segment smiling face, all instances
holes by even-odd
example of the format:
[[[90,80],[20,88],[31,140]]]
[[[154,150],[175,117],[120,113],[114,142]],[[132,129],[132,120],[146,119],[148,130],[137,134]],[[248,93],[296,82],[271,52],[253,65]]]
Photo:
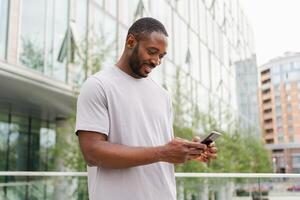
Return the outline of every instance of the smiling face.
[[[129,74],[136,78],[144,78],[148,76],[152,69],[159,65],[160,65],[162,58],[166,55],[167,45],[167,38],[164,34],[157,32],[151,32],[153,33],[145,34],[139,41],[132,35],[129,36],[127,40],[127,45],[130,51],[130,55],[128,59],[128,62],[130,70]]]

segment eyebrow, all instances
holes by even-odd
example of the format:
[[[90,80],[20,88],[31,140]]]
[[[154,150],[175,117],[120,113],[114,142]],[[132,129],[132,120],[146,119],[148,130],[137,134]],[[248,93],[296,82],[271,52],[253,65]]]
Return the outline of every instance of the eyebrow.
[[[159,52],[159,51],[160,50],[155,47],[148,47],[148,49],[152,49]],[[167,53],[168,52],[165,52],[161,55],[165,56]]]

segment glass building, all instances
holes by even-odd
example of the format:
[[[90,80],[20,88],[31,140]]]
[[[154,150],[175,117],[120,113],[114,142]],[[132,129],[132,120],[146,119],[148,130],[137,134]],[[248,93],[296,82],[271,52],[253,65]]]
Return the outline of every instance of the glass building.
[[[181,124],[200,132],[203,128],[198,116],[202,114],[212,116],[220,126],[225,129],[233,123],[242,121],[246,127],[253,126],[254,122],[238,108],[236,67],[242,62],[251,59],[255,53],[252,30],[238,0],[78,0],[0,0],[0,153],[2,160],[0,164],[0,171],[50,170],[54,168],[51,153],[57,142],[59,137],[68,137],[72,136],[73,127],[69,127],[68,119],[74,114],[75,110],[76,93],[87,76],[105,67],[113,66],[123,51],[127,30],[135,19],[145,16],[150,16],[158,19],[165,25],[169,35],[169,43],[168,54],[160,66],[153,71],[152,77],[159,83],[171,92],[174,97],[175,111]],[[66,128],[66,132],[59,135],[57,129]],[[238,90],[246,90],[242,86]]]
[[[237,83],[236,85],[237,97],[238,109],[241,114],[242,119],[241,122],[241,127],[244,131],[248,129],[250,133],[259,138],[261,137],[261,132],[259,118],[259,111],[258,80],[258,73],[256,60],[256,56],[252,56],[251,58],[245,60],[239,61],[235,63],[236,73],[236,79]]]

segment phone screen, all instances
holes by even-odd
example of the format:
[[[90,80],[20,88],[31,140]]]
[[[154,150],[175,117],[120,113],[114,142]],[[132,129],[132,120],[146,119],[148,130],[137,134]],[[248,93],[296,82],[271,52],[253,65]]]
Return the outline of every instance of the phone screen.
[[[203,144],[209,145],[210,144],[223,134],[220,133],[215,131],[211,131],[211,133],[205,138],[200,142]]]

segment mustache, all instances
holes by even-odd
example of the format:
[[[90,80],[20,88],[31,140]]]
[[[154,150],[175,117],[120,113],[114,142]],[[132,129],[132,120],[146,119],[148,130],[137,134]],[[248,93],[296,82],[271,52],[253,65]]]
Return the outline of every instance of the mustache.
[[[155,68],[157,66],[155,64],[147,63],[142,63],[142,65],[147,65],[151,67],[151,68]]]

